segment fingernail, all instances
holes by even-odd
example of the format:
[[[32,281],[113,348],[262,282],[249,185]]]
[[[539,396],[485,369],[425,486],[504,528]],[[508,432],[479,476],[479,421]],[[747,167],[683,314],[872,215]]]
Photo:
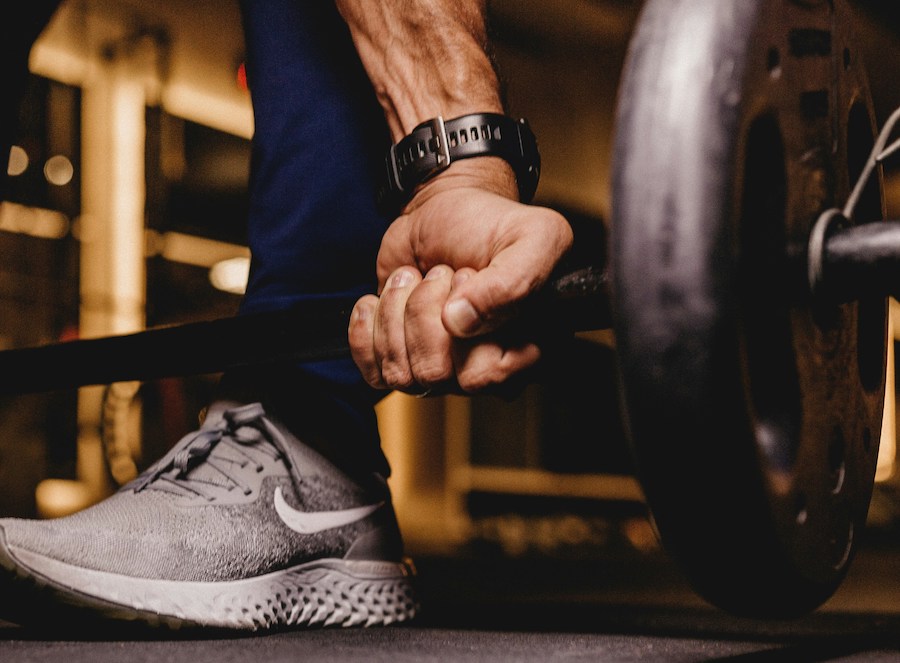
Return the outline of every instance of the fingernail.
[[[447,315],[450,326],[454,328],[454,331],[461,333],[471,333],[476,331],[480,325],[481,321],[479,314],[468,300],[462,299],[458,299],[447,303]]]
[[[439,266],[435,267],[428,271],[425,277],[425,280],[435,280],[443,277],[445,273],[444,267]]]
[[[403,270],[394,275],[391,281],[391,288],[403,288],[409,285],[413,278],[412,274],[406,270]]]
[[[353,312],[353,316],[352,323],[358,323],[367,321],[370,317],[371,311],[370,307],[364,305],[356,306]]]

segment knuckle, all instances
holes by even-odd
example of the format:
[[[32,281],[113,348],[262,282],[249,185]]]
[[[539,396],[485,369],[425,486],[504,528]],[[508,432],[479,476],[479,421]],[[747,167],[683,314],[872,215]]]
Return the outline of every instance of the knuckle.
[[[407,356],[412,373],[415,379],[419,384],[430,385],[445,381],[453,377],[454,369],[450,338],[443,330],[439,320],[430,319],[428,323],[417,329],[407,327],[408,352]]]
[[[383,381],[377,373],[373,374],[365,374],[364,372],[363,376],[366,383],[371,387],[375,389],[382,390],[387,389],[388,385]]]
[[[354,356],[354,360],[359,371],[366,383],[375,388],[382,389],[386,386],[377,367],[373,362],[366,359]]]
[[[409,369],[393,363],[382,365],[381,373],[382,379],[386,386],[393,389],[404,389],[413,385],[414,381],[412,373]]]
[[[448,357],[440,356],[431,356],[417,360],[412,365],[412,373],[417,383],[423,385],[428,386],[441,383],[446,381],[453,377],[453,368],[452,363]]]
[[[408,320],[418,320],[424,317],[433,316],[439,311],[446,298],[446,289],[434,280],[423,280],[410,292],[406,303],[405,314]]]

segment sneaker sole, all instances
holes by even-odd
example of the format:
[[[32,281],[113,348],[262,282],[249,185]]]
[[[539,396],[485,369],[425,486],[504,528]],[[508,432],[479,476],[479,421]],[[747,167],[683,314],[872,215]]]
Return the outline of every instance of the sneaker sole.
[[[410,563],[329,559],[313,561],[261,576],[234,581],[212,582],[188,582],[137,578],[78,567],[28,551],[11,549],[0,527],[0,566],[19,582],[33,585],[45,600],[84,609],[104,618],[141,622],[153,626],[219,628],[252,631],[282,627],[366,627],[399,623],[412,619],[418,611],[414,585],[414,571]]]

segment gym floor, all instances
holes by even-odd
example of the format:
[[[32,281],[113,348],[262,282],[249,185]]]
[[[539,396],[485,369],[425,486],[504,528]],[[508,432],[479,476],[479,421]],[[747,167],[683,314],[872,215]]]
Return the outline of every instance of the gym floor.
[[[475,553],[448,557],[422,556],[417,559],[423,608],[420,618],[408,625],[373,629],[324,629],[240,637],[182,632],[72,629],[63,624],[43,625],[38,631],[0,623],[0,660],[22,662],[190,661],[194,663],[244,661],[251,657],[271,663],[282,661],[545,661],[549,660],[656,661],[900,661],[900,548],[895,537],[874,536],[860,548],[846,581],[826,604],[812,614],[788,622],[735,618],[703,602],[691,590],[663,552],[608,551],[583,559],[517,558]]]

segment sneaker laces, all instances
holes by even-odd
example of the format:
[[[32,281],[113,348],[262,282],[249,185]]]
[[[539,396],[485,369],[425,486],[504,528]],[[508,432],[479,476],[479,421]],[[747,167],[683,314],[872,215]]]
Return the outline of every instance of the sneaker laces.
[[[224,411],[221,419],[183,437],[164,457],[126,487],[138,493],[149,488],[200,496],[212,502],[215,498],[212,493],[218,488],[227,490],[240,489],[248,496],[253,490],[241,477],[248,465],[253,465],[256,473],[263,472],[264,466],[251,450],[272,460],[281,460],[287,465],[289,461],[281,435],[265,418],[265,413],[259,402]],[[225,453],[212,454],[217,449]]]

